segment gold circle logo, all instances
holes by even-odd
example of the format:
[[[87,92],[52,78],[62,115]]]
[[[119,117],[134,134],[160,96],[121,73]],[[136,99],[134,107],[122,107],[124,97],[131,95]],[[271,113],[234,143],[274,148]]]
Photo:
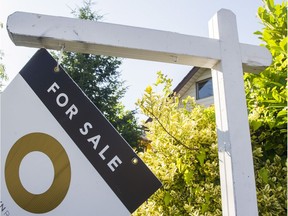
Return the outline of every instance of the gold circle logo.
[[[12,147],[8,154],[5,165],[5,179],[8,190],[13,199],[20,207],[29,212],[34,213],[46,213],[56,208],[64,199],[69,189],[71,177],[71,169],[68,156],[65,150],[57,140],[47,134],[41,133],[30,133],[20,138]],[[41,194],[32,194],[24,188],[21,182],[19,174],[19,170],[22,159],[28,154],[34,151],[38,151],[47,155],[52,162],[54,169],[54,178],[52,184],[48,190]]]

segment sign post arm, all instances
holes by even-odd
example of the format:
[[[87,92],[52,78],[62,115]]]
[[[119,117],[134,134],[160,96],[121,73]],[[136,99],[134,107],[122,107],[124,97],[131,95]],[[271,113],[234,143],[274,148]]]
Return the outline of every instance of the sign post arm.
[[[256,191],[251,144],[246,103],[240,45],[239,46],[236,18],[232,12],[222,9],[209,21],[209,31],[210,37],[220,40],[220,49],[221,61],[212,68],[212,73],[214,96],[214,101],[215,105],[218,140],[218,146],[222,199],[222,207],[223,215],[240,215],[253,216],[258,215],[257,204]]]
[[[7,30],[12,41],[18,46],[22,46],[60,50],[62,45],[65,45],[65,51],[79,52],[93,54],[146,60],[179,64],[210,68],[220,60],[219,45],[219,40],[164,31],[135,27],[71,18],[44,15],[21,12],[15,12],[8,17],[7,24]],[[245,72],[259,73],[271,64],[271,56],[265,47],[256,46],[245,44],[240,44],[242,62]]]

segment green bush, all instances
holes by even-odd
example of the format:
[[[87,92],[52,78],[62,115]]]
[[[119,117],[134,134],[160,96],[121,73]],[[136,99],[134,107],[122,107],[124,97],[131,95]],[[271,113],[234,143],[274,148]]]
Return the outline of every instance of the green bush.
[[[153,87],[148,86],[143,97],[138,102],[141,111],[153,120],[146,123],[147,130],[147,138],[152,141],[147,147],[146,152],[139,154],[147,164],[163,183],[163,187],[157,191],[154,195],[137,210],[133,215],[150,215],[154,216],[179,215],[221,215],[221,199],[215,121],[214,107],[205,108],[199,105],[190,97],[182,101],[185,107],[179,108],[180,97],[171,92],[171,80],[159,72],[157,80]],[[264,45],[271,51],[273,59],[272,65],[258,75],[250,74],[245,74],[245,83],[254,160],[259,215],[286,215],[287,207],[287,7],[285,3],[275,6],[273,0],[264,0],[264,6],[259,8],[258,14],[264,26],[263,31],[255,32],[265,43]],[[158,88],[160,84],[164,89],[159,93],[154,92],[154,86]]]
[[[133,215],[196,215],[200,214],[211,215],[221,215],[220,191],[220,187],[216,133],[214,107],[205,108],[195,104],[194,100],[190,96],[183,101],[185,108],[179,108],[179,96],[170,96],[171,92],[169,89],[171,81],[159,73],[157,85],[164,84],[163,95],[158,94],[153,91],[152,87],[148,86],[142,99],[138,101],[139,106],[145,114],[151,117],[153,120],[145,125],[150,129],[147,133],[147,138],[152,141],[147,148],[146,152],[141,154],[142,158],[163,183],[163,188],[159,190]],[[193,109],[188,110],[187,106]]]

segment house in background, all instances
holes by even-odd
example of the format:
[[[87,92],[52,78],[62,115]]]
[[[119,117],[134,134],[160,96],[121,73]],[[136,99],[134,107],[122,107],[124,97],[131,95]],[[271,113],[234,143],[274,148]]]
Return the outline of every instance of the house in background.
[[[213,104],[214,103],[213,90],[212,82],[211,69],[195,67],[193,67],[189,72],[176,87],[173,91],[180,95],[180,99],[184,99],[188,96],[194,97],[196,101],[196,103],[203,105],[207,107]]]

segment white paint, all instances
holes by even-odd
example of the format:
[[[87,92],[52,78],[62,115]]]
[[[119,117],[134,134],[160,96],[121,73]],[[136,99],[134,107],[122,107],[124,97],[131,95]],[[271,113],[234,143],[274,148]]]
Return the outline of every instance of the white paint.
[[[51,186],[54,179],[54,168],[52,162],[49,157],[45,154],[41,152],[37,151],[33,151],[28,154],[22,159],[19,170],[19,176],[22,184],[27,191],[33,194],[41,194],[47,191],[50,187]]]
[[[236,18],[232,12],[222,9],[210,20],[209,25],[210,37],[221,40],[220,45],[221,61],[212,68],[212,75],[217,128],[219,160],[221,181],[222,205],[223,215],[253,216],[258,215],[255,180],[253,164],[252,151],[248,121],[246,101],[244,87],[243,71],[240,46],[239,45]]]
[[[219,40],[208,38],[180,34],[173,32],[169,32],[107,23],[76,19],[44,15],[20,12],[16,12],[9,16],[7,22],[7,29],[11,39],[16,45],[23,46],[60,50],[62,45],[65,45],[65,50],[87,53],[138,59],[155,61],[195,66],[210,68],[214,66],[221,58],[220,52],[220,44]],[[241,50],[241,55],[244,71],[257,73],[263,70],[271,61],[271,57],[267,49],[263,47],[244,44],[240,44]]]

